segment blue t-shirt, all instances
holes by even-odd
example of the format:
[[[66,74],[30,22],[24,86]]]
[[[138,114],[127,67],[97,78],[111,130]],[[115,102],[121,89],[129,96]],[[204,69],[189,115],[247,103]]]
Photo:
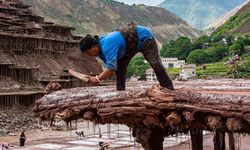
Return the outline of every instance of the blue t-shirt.
[[[120,32],[116,31],[115,31],[100,37],[99,40],[99,44],[101,51],[99,58],[103,60],[107,69],[117,70],[117,61],[123,57],[125,55],[126,51],[126,44],[125,40]],[[153,36],[151,31],[147,28],[143,26],[137,26],[137,32],[138,40],[137,51],[139,51],[141,49],[144,42],[149,39],[153,39]]]

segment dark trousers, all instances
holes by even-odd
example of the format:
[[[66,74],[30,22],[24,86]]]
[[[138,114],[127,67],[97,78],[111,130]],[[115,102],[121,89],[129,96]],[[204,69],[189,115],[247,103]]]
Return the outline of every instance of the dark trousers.
[[[164,67],[160,58],[158,48],[155,39],[151,39],[153,40],[149,40],[143,43],[142,49],[138,52],[142,52],[142,53],[144,57],[148,62],[153,69],[161,86],[164,87],[165,87],[171,90],[174,90],[173,84],[168,75],[165,68]],[[116,89],[119,90],[125,90],[125,84],[127,69],[128,64],[138,51],[133,51],[135,52],[130,52],[130,53],[125,55],[122,59],[118,60],[118,64],[116,74]]]

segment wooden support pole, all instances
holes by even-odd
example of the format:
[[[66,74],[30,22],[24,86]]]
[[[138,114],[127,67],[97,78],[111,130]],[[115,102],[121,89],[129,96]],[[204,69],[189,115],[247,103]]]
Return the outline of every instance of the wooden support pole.
[[[192,145],[192,150],[203,150],[203,130],[199,129],[192,129],[194,130],[190,130],[191,139]]]
[[[133,130],[133,135],[138,143],[141,143],[142,147],[146,150],[163,150],[164,132],[160,127],[149,127],[142,125],[141,126],[135,127]]]
[[[225,132],[222,132],[216,131],[214,137],[214,150],[225,150]]]
[[[229,145],[229,150],[235,150],[235,145],[234,134],[231,132],[228,133]]]

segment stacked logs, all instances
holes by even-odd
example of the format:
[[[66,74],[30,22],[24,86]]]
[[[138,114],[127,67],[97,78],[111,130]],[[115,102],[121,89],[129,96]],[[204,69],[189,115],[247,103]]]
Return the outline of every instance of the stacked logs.
[[[225,132],[234,133],[250,133],[250,97],[244,96],[237,101],[232,95],[232,99],[224,99],[222,95],[216,95],[203,94],[181,91],[171,91],[158,86],[153,86],[152,88],[148,88],[148,86],[136,86],[138,87],[129,88],[125,91],[116,91],[111,87],[98,87],[80,88],[58,91],[45,96],[37,101],[34,108],[35,116],[40,118],[42,120],[48,120],[55,121],[62,120],[69,122],[73,120],[82,119],[93,121],[93,122],[103,124],[107,123],[120,124],[124,124],[134,129],[134,135],[142,144],[145,149],[151,149],[146,147],[154,147],[160,144],[158,143],[150,143],[150,138],[142,138],[147,135],[144,129],[149,130],[152,139],[152,135],[157,135],[155,138],[162,134],[162,137],[158,141],[162,142],[163,137],[179,133],[186,133],[189,131],[197,135],[201,135],[203,130],[213,131],[225,133]],[[157,149],[162,149],[158,147]]]

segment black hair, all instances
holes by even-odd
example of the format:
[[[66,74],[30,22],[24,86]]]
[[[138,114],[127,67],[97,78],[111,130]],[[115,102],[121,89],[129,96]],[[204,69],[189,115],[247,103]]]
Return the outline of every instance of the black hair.
[[[24,131],[22,131],[20,135],[20,137],[25,137]]]
[[[94,45],[98,44],[99,38],[97,35],[93,36],[92,36],[88,34],[88,35],[85,36],[80,42],[79,46],[81,51],[83,52],[89,49]]]

